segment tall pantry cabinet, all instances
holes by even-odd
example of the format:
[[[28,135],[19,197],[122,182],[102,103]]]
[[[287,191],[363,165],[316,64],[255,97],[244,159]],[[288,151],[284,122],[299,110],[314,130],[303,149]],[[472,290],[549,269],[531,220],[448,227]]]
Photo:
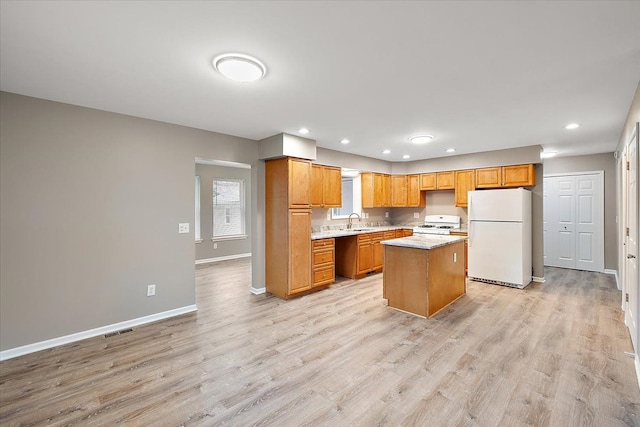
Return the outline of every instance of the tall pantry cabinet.
[[[282,158],[265,161],[265,205],[266,211],[265,220],[266,260],[265,273],[266,291],[276,296],[286,299],[312,289],[311,272],[312,268],[311,227],[311,161],[293,158]]]

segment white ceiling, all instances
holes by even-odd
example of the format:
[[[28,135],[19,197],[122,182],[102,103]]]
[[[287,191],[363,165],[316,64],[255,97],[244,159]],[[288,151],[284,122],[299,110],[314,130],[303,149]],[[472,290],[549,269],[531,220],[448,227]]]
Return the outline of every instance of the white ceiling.
[[[398,162],[403,154],[411,154],[411,160],[448,156],[443,150],[454,146],[459,154],[539,144],[564,156],[614,151],[640,77],[640,1],[472,2],[114,2],[4,1],[0,2],[0,89],[6,91],[214,131],[258,140],[282,132],[296,134],[299,127],[308,127],[318,146]],[[229,81],[213,70],[210,60],[218,54],[231,51],[255,55],[268,66],[268,76],[257,82],[243,85]],[[408,143],[409,135],[431,133],[437,138],[425,146]],[[582,125],[573,132],[562,128],[571,121]],[[348,146],[338,143],[343,137],[352,141]],[[393,152],[387,156],[380,153],[387,147]]]

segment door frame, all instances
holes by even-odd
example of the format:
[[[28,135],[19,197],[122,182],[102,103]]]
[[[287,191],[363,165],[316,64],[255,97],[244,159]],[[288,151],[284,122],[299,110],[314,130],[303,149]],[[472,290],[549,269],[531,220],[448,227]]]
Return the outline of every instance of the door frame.
[[[596,272],[604,273],[606,272],[605,263],[605,200],[605,175],[604,170],[595,170],[593,171],[588,171],[568,172],[548,174],[544,174],[542,178],[551,178],[567,176],[596,175],[598,175],[600,185],[599,196],[600,200],[597,207],[601,221],[600,226],[601,244],[598,249],[601,255],[602,261],[602,269]],[[543,223],[544,221],[544,212],[543,214]]]

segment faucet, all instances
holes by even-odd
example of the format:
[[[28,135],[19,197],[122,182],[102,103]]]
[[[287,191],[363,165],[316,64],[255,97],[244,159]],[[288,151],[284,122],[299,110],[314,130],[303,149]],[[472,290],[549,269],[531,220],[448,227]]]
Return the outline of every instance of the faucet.
[[[351,229],[352,227],[352,216],[355,215],[358,217],[359,223],[361,220],[361,219],[360,215],[354,212],[349,215],[348,220],[347,229]]]

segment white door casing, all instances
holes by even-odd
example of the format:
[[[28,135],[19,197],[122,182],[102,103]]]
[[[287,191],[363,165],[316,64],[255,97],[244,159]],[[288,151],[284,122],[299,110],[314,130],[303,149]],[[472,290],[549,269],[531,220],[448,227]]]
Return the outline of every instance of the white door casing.
[[[625,228],[624,232],[625,241],[624,278],[623,293],[629,296],[625,312],[625,323],[629,329],[635,352],[638,355],[638,342],[639,338],[638,323],[639,296],[638,271],[638,190],[638,124],[636,123],[635,132],[625,148],[627,165],[623,165],[623,173],[626,173],[626,199]]]
[[[544,264],[550,266],[604,272],[604,175],[603,171],[545,175],[544,182],[544,217],[543,221],[546,225],[544,235],[545,256]]]

